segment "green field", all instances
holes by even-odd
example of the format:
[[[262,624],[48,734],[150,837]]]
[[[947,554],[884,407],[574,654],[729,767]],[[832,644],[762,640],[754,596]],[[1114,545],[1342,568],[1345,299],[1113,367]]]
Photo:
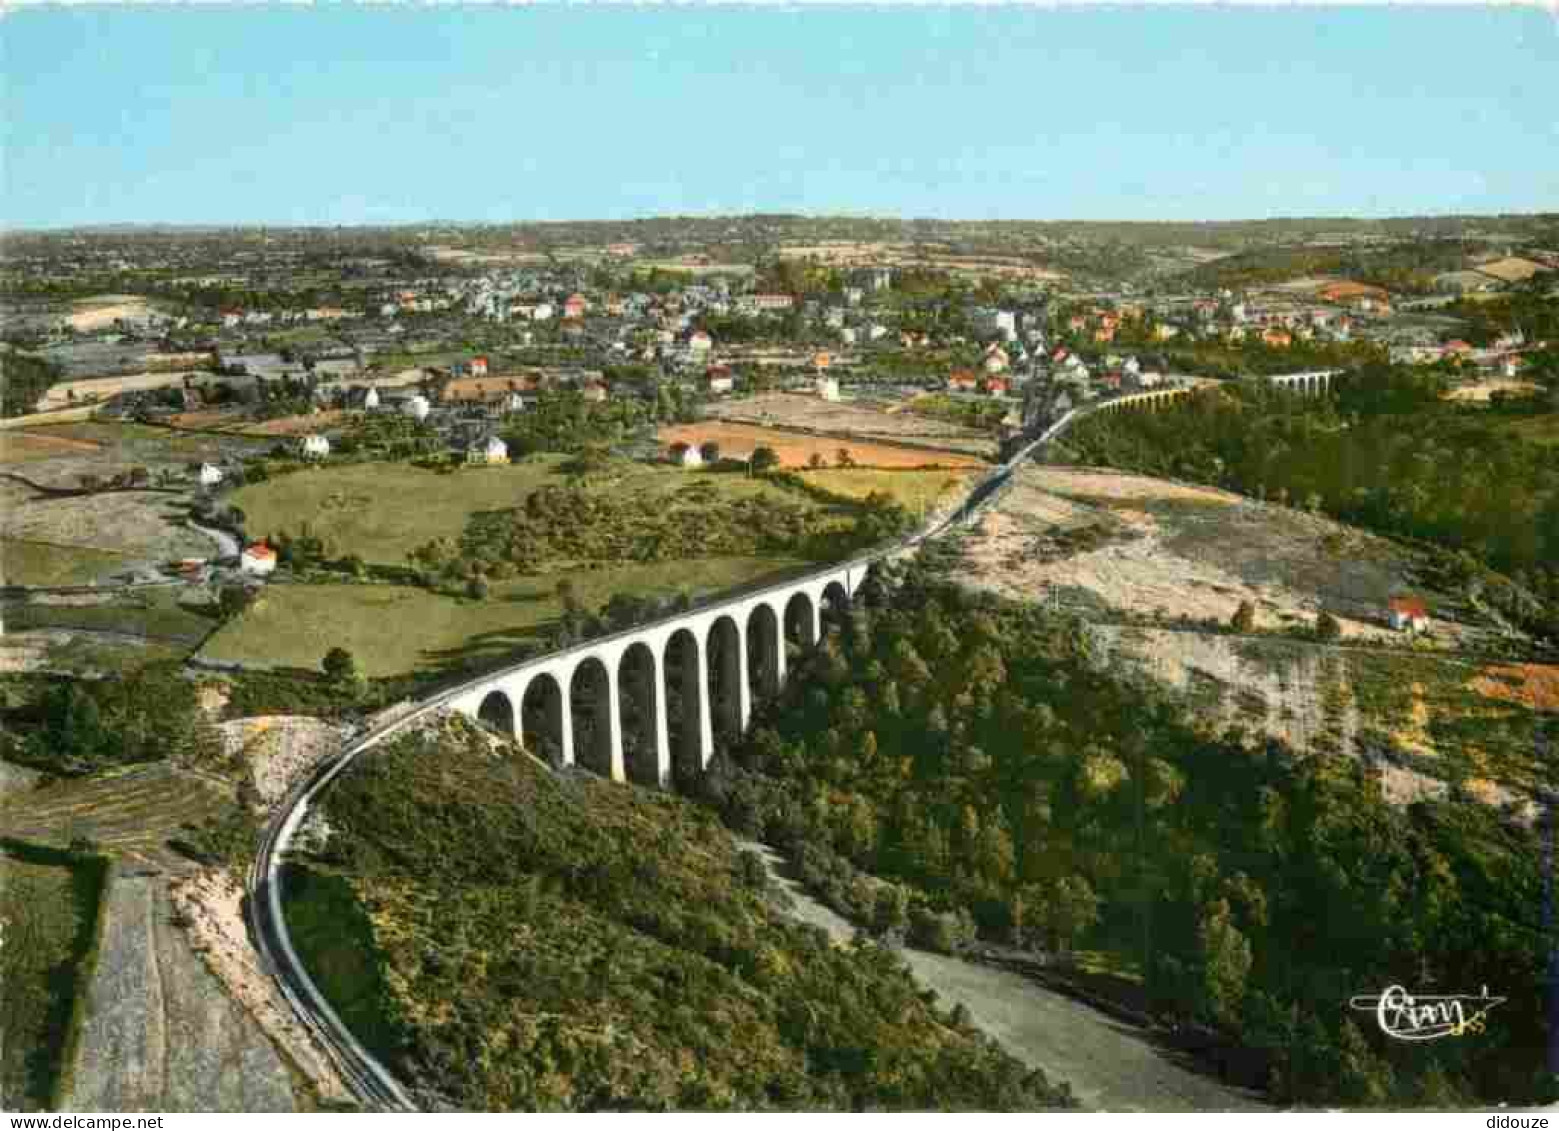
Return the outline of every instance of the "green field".
[[[357,554],[370,563],[404,565],[409,551],[435,538],[460,539],[469,517],[478,512],[516,507],[536,488],[568,481],[560,469],[565,456],[536,456],[506,467],[477,468],[441,473],[396,463],[340,465],[302,471],[245,487],[231,495],[231,502],[243,511],[247,535],[254,540],[285,530],[296,534],[306,522],[326,540],[330,555]],[[698,484],[712,485],[725,498],[768,493],[798,500],[797,494],[761,480],[728,473],[701,473],[622,462],[607,474],[590,477],[589,490],[634,498],[651,508],[677,491]]]
[[[1547,414],[1513,421],[1508,426],[1509,431],[1530,442],[1548,445],[1559,445],[1559,414]]]
[[[62,586],[88,583],[121,567],[127,560],[126,556],[115,552],[80,546],[70,546],[38,541],[5,538],[0,540],[0,583],[7,585],[34,586]]]
[[[797,472],[809,483],[831,493],[854,499],[862,499],[875,492],[885,493],[916,515],[933,508],[966,485],[973,472],[935,470],[818,469]]]
[[[0,1107],[8,1111],[50,1110],[63,1071],[77,988],[84,983],[86,961],[92,949],[104,870],[101,864],[6,841],[0,849],[0,921],[3,925],[4,945],[0,947],[0,1011],[5,1039],[0,1044]]]
[[[3,614],[7,629],[14,632],[44,628],[73,628],[102,632],[116,632],[184,645],[195,645],[209,633],[215,622],[208,616],[178,603],[176,589],[169,587],[125,593],[109,603],[89,605],[64,605],[22,604],[5,607]]]
[[[451,597],[412,587],[381,585],[270,585],[255,605],[208,640],[200,655],[207,659],[317,669],[327,650],[340,645],[353,653],[366,674],[377,678],[473,660],[499,659],[556,621],[562,610],[555,590],[559,579],[569,578],[582,605],[596,610],[617,592],[645,596],[683,592],[715,592],[807,565],[799,560],[721,558],[642,564],[552,573],[494,584],[486,601]]]

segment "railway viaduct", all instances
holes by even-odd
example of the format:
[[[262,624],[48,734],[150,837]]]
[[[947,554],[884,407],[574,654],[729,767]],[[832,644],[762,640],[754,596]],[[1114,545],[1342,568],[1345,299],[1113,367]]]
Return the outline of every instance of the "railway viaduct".
[[[713,755],[715,735],[745,732],[755,701],[778,693],[795,656],[822,638],[825,608],[843,612],[865,577],[872,559],[860,558],[694,609],[661,621],[598,638],[507,668],[462,688],[445,706],[485,722],[560,766],[580,765],[610,779],[652,786],[670,786],[674,768],[681,773],[703,769]]]
[[[1341,370],[1329,369],[1270,376],[1263,379],[1269,384],[1277,388],[1307,396],[1320,396],[1329,391],[1331,379],[1341,374]]]

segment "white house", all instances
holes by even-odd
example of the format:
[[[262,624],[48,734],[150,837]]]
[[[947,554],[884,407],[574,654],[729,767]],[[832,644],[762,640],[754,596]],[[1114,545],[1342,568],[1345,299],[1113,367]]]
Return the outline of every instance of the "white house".
[[[699,330],[690,335],[688,342],[689,349],[698,353],[708,352],[713,346],[713,339],[707,332]]]
[[[703,457],[697,445],[687,444],[679,451],[675,445],[670,453],[672,460],[684,468],[697,468],[703,466]]]
[[[364,410],[373,410],[378,408],[380,404],[380,399],[376,388],[370,386],[367,390],[364,397],[363,404]]]
[[[818,396],[825,401],[836,402],[840,400],[840,392],[838,379],[830,376],[819,376],[816,380],[815,385]]]
[[[271,574],[275,570],[277,563],[277,553],[263,541],[245,548],[240,557],[240,569],[242,573],[260,576]]]
[[[426,397],[419,395],[413,395],[404,402],[402,409],[404,414],[413,418],[419,423],[426,420],[430,412],[430,404]]]
[[[321,434],[312,433],[303,437],[300,446],[301,455],[305,458],[324,458],[328,456],[331,450],[328,438]]]
[[[507,464],[509,460],[507,445],[503,440],[495,436],[490,436],[473,444],[466,450],[466,463],[492,465]]]
[[[221,469],[210,463],[202,463],[198,473],[198,482],[203,487],[211,487],[221,483],[225,476]]]
[[[1389,606],[1390,623],[1394,629],[1413,632],[1427,631],[1429,627],[1429,620],[1425,604],[1421,599],[1414,597],[1399,597],[1390,599]]]

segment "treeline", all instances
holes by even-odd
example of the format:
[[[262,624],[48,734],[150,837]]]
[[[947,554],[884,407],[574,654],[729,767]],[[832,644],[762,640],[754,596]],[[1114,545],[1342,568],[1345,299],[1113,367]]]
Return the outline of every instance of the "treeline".
[[[822,560],[840,557],[891,538],[913,524],[907,510],[880,493],[848,506],[821,506],[766,493],[730,498],[714,482],[690,483],[652,507],[627,494],[575,485],[548,485],[529,493],[519,507],[473,514],[459,542],[437,539],[413,550],[407,557],[428,584],[480,575],[496,578],[535,573],[554,562],[660,562],[713,557],[774,555]]]
[[[1443,372],[1371,365],[1349,375],[1330,398],[1307,398],[1243,388],[1183,399],[1165,411],[1095,416],[1080,423],[1065,439],[1071,459],[1209,483],[1319,512],[1384,533],[1428,541],[1461,553],[1449,564],[1456,582],[1551,636],[1559,629],[1559,448],[1526,442],[1508,428],[1513,417],[1495,409],[1467,408],[1442,400]],[[1519,589],[1490,574],[1490,566],[1513,577]]]
[[[211,764],[220,757],[221,744],[199,704],[197,685],[183,677],[177,662],[159,662],[132,669],[115,679],[95,681],[53,680],[24,708],[9,713],[0,735],[0,748],[5,758],[55,774],[83,774],[112,767],[171,758],[178,761]]]
[[[39,402],[52,386],[63,379],[63,368],[47,359],[10,350],[0,351],[0,413],[7,417],[24,415],[35,411]]]
[[[499,757],[474,727],[454,724],[443,732],[402,737],[346,774],[323,800],[333,831],[322,858],[289,876],[287,918],[309,969],[357,1035],[432,1104],[479,1110],[1028,1110],[1069,1105],[1065,1089],[1020,1065],[921,990],[891,952],[866,942],[839,948],[821,930],[793,923],[769,902],[767,870],[756,854],[740,853],[712,814],[685,800],[597,781],[558,777],[515,752]]]
[[[1556,1097],[1555,1081],[1542,1075],[1544,961],[1553,933],[1540,925],[1538,837],[1464,797],[1393,808],[1363,760],[1344,756],[1297,758],[1286,747],[1233,731],[1214,741],[1199,733],[1170,694],[1103,670],[1084,625],[944,585],[917,565],[888,605],[862,603],[827,638],[740,744],[715,762],[704,786],[733,828],[790,851],[825,897],[880,930],[904,930],[927,945],[956,948],[973,936],[1050,953],[1092,947],[1139,980],[1133,992],[1144,1010],[1217,1033],[1240,1049],[1238,1067],[1284,1103],[1445,1106]],[[1475,1039],[1422,1044],[1393,1043],[1346,1003],[1404,980],[1423,990],[1476,992],[1483,984],[1507,999]]]

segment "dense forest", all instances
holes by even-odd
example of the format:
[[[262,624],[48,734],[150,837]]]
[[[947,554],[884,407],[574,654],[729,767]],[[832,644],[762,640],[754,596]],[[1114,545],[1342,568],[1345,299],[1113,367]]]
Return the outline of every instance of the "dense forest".
[[[1461,586],[1529,626],[1559,638],[1559,446],[1530,442],[1512,427],[1543,410],[1541,400],[1492,408],[1464,407],[1441,399],[1446,374],[1441,371],[1372,366],[1352,372],[1328,398],[1303,398],[1242,386],[1184,400],[1162,412],[1117,414],[1085,420],[1065,439],[1069,459],[1213,484],[1319,512],[1387,534],[1423,540],[1459,553],[1451,564]],[[1510,575],[1519,589],[1490,575],[1486,566]]]
[[[835,947],[821,930],[795,924],[767,898],[768,874],[756,854],[740,852],[713,814],[689,801],[591,779],[555,775],[510,747],[500,755],[474,727],[455,720],[440,732],[407,736],[353,767],[324,800],[332,833],[323,857],[292,872],[287,917],[306,962],[353,1031],[432,1103],[479,1110],[682,1110],[1037,1109],[1069,1105],[1067,1092],[1013,1060],[918,988],[891,951],[865,941]]]
[[[0,352],[0,415],[8,417],[22,415],[35,411],[38,402],[53,385],[62,379],[62,368],[46,359],[6,349]]]
[[[716,760],[703,787],[735,829],[790,851],[819,895],[862,921],[932,947],[957,949],[973,936],[1054,953],[1080,948],[1102,951],[1146,1009],[1218,1032],[1239,1049],[1237,1072],[1266,1084],[1280,1103],[1431,1106],[1555,1097],[1554,1082],[1542,1076],[1544,955],[1538,837],[1464,798],[1399,808],[1386,804],[1367,760],[1342,755],[1299,758],[1285,747],[1233,730],[1217,738],[1199,733],[1169,694],[1102,669],[1084,626],[1033,608],[968,594],[919,563],[901,581],[890,605],[867,599],[839,624],[742,742]],[[1345,1003],[1401,982],[1471,992],[1486,984],[1508,999],[1476,1039],[1412,1046],[1389,1041]]]

